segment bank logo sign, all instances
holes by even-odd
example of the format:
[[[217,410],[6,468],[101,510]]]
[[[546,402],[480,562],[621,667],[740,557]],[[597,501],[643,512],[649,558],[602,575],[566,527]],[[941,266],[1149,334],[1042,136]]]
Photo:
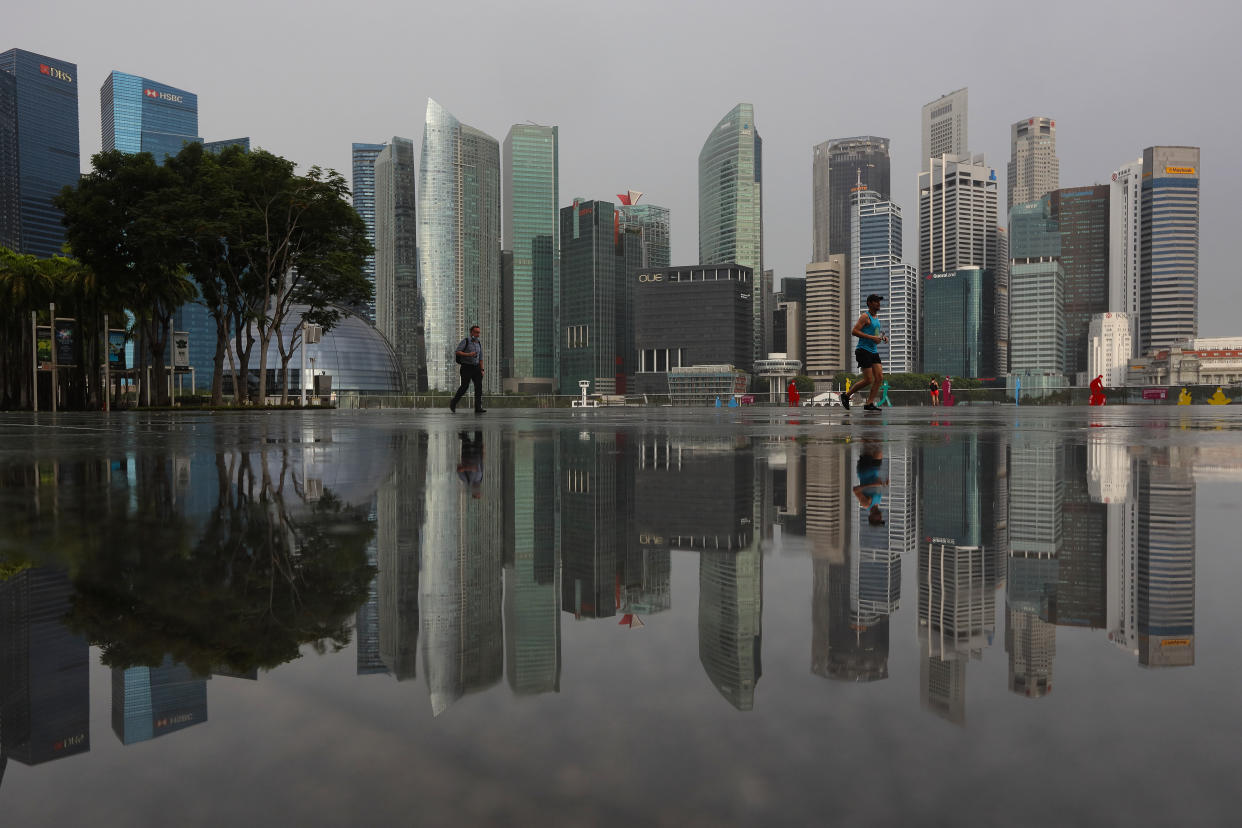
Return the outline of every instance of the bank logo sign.
[[[41,74],[69,83],[73,83],[73,77],[67,73],[55,67],[45,64],[39,64],[39,70]]]
[[[153,99],[171,102],[180,103],[184,102],[183,96],[157,90],[152,88],[148,88],[143,90],[145,96]]]

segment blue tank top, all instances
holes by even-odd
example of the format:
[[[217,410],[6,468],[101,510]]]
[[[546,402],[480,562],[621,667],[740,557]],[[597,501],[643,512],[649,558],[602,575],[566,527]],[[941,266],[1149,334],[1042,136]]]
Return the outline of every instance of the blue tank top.
[[[869,323],[862,328],[862,332],[874,336],[879,336],[882,329],[880,321],[868,312]],[[878,353],[878,343],[872,340],[861,337],[857,337],[858,341],[857,348],[874,353]]]

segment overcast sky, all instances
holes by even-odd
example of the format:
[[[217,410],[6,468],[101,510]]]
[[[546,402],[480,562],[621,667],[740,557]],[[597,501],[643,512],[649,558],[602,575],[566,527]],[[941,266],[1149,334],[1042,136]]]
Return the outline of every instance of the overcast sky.
[[[505,4],[458,0],[443,3],[238,0],[151,4],[134,0],[62,0],[57,3],[24,3],[6,13],[3,49],[22,48],[78,64],[83,166],[100,147],[99,87],[114,68],[197,93],[201,134],[207,141],[246,135],[258,146],[299,162],[336,168],[349,178],[352,141],[382,142],[397,134],[420,142],[427,97],[434,97],[460,120],[502,140],[511,124],[529,121],[560,126],[561,199],[606,198],[630,188],[671,209],[673,265],[697,262],[697,156],[708,133],[738,101],[751,101],[764,146],[765,263],[780,277],[802,275],[811,252],[811,147],[827,139],[868,133],[892,139],[893,197],[906,211],[906,260],[916,261],[916,201],[921,105],[944,93],[968,86],[970,150],[985,153],[1004,185],[1011,122],[1037,114],[1056,118],[1062,187],[1098,183],[1153,143],[1202,147],[1200,334],[1242,336],[1242,292],[1237,286],[1234,237],[1240,212],[1242,108],[1237,105],[1239,6],[1199,0],[1114,2],[1054,0],[1018,4],[961,0],[955,3],[695,2],[642,0],[608,3],[532,1]]]

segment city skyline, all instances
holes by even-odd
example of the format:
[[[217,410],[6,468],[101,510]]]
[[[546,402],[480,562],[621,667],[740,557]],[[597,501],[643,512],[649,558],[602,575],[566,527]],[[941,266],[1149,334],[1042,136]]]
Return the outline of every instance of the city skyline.
[[[591,90],[591,100],[611,99],[614,111],[570,107],[569,101],[586,100],[584,78],[561,90],[535,81],[546,72],[555,77],[560,38],[540,32],[529,42],[547,55],[512,68],[503,47],[490,51],[481,69],[450,77],[431,71],[455,51],[456,37],[441,38],[396,72],[389,31],[375,33],[376,45],[347,45],[332,67],[310,55],[278,54],[263,66],[225,64],[126,29],[93,9],[70,2],[66,7],[25,9],[4,48],[14,46],[76,62],[85,89],[96,89],[112,68],[157,77],[198,92],[206,134],[250,134],[255,144],[307,165],[317,164],[347,171],[349,143],[400,134],[419,141],[422,99],[429,95],[449,103],[460,118],[494,135],[528,119],[562,125],[562,197],[606,198],[628,186],[646,191],[654,202],[670,208],[675,226],[672,261],[689,262],[697,241],[689,231],[698,223],[693,166],[705,130],[738,99],[754,102],[769,144],[765,161],[765,263],[781,278],[798,275],[811,257],[811,149],[829,136],[872,134],[891,137],[894,199],[908,214],[913,208],[919,149],[919,107],[954,88],[970,86],[970,148],[1004,164],[1012,122],[1033,112],[1048,112],[1058,120],[1062,186],[1106,183],[1110,173],[1151,145],[1184,144],[1202,147],[1213,186],[1203,192],[1202,335],[1230,334],[1242,301],[1226,294],[1228,193],[1242,185],[1242,166],[1230,158],[1226,139],[1237,132],[1239,113],[1204,105],[1183,90],[1226,71],[1223,40],[1236,9],[1209,11],[1202,42],[1178,31],[1171,43],[1140,23],[1144,6],[1122,22],[1093,10],[1088,20],[1055,13],[1026,25],[1065,60],[1054,61],[1036,76],[1008,77],[980,69],[973,54],[945,54],[930,72],[906,46],[937,20],[931,8],[913,6],[902,13],[891,67],[869,74],[862,83],[827,91],[794,58],[807,52],[817,20],[828,20],[828,10],[805,11],[758,24],[771,42],[762,65],[727,69],[702,78],[685,67],[633,67]],[[511,11],[502,11],[480,23],[466,6],[450,11],[442,27],[465,26],[491,43],[530,27]],[[634,39],[651,35],[638,21],[600,25],[606,14],[598,9],[574,25],[601,32],[602,46],[621,54]],[[655,43],[670,48],[685,38],[726,32],[725,25],[673,15]],[[93,95],[80,95],[82,165],[100,145]],[[643,147],[621,125],[618,113],[669,126],[661,141]],[[995,31],[1007,19],[993,7],[975,3],[962,10],[972,32]],[[1113,33],[1091,50],[1069,50],[1069,25]],[[1136,50],[1158,50],[1184,58],[1174,63],[1133,61]],[[864,25],[867,21],[861,10],[843,11],[833,25]],[[281,95],[252,91],[288,78]],[[254,35],[219,32],[245,49]],[[75,15],[96,25],[65,27]],[[308,26],[329,24],[312,10]],[[339,109],[346,117],[306,115]],[[590,132],[618,125],[600,140]],[[209,33],[218,23],[201,22]]]

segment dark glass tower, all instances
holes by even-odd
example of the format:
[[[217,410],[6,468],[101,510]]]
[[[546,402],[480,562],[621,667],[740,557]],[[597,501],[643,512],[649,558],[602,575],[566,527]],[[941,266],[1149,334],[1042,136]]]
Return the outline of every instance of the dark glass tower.
[[[813,166],[813,261],[826,261],[829,254],[836,253],[849,254],[851,247],[851,192],[860,184],[867,190],[878,193],[880,202],[891,199],[889,139],[875,136],[858,136],[827,141],[815,147]]]
[[[375,160],[385,147],[384,143],[352,143],[352,191],[353,205],[365,224],[369,243],[375,244]],[[363,273],[374,289],[375,283],[375,256],[372,254],[367,257]],[[373,323],[375,322],[375,306],[373,299],[363,307],[353,309]]]
[[[76,184],[80,175],[77,68],[75,64],[16,49],[0,53],[0,72],[13,78],[0,84],[0,150],[6,141],[16,146],[16,155],[0,153],[0,230],[19,252],[45,257],[58,254],[64,241],[61,213],[51,201],[64,187]]]
[[[199,142],[197,96],[193,93],[149,79],[113,70],[100,88],[103,150],[118,150],[128,153],[149,152],[159,164],[168,156],[177,154],[185,144]]]
[[[1060,261],[1064,272],[1064,311],[1066,336],[1065,371],[1070,376],[1087,370],[1088,338],[1091,316],[1109,311],[1110,185],[1062,189],[1050,192],[1051,218],[1059,224],[1061,239]]]

